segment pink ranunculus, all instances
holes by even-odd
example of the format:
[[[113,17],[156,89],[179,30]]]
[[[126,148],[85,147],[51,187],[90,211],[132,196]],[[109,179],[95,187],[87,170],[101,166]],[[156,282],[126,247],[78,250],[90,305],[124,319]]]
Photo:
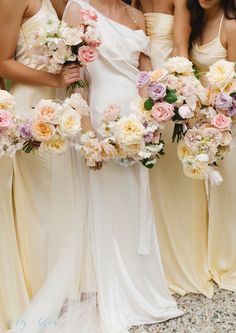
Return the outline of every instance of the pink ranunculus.
[[[80,12],[81,17],[82,21],[86,24],[87,22],[94,21],[96,22],[98,17],[97,18],[97,14],[94,11],[81,9]]]
[[[95,49],[88,46],[83,46],[79,48],[78,54],[79,60],[83,63],[87,63],[95,61],[97,58],[97,51]]]
[[[108,122],[117,120],[118,116],[119,117],[121,110],[121,108],[119,104],[111,104],[105,109],[104,113],[103,118],[104,121]]]
[[[152,115],[157,122],[160,123],[170,120],[174,115],[174,107],[173,105],[166,102],[161,102],[154,104],[154,105],[152,109]]]
[[[212,119],[211,123],[213,126],[217,128],[221,131],[231,130],[230,129],[232,121],[230,117],[228,117],[223,114],[218,114]]]
[[[0,110],[0,129],[5,129],[9,127],[11,123],[12,118],[12,114],[9,112],[5,110]]]

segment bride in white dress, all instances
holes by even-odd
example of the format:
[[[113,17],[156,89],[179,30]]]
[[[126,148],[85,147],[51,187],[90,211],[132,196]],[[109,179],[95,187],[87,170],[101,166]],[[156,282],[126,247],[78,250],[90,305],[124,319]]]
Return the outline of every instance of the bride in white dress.
[[[51,260],[51,272],[47,282],[26,311],[15,323],[12,328],[13,332],[19,332],[19,323],[23,323],[25,333],[54,332],[83,333],[106,332],[113,333],[125,331],[133,325],[154,323],[164,321],[182,314],[168,290],[163,272],[155,229],[147,169],[138,164],[127,168],[111,163],[104,164],[101,170],[97,171],[90,170],[88,182],[84,176],[83,166],[75,152],[71,165],[75,167],[67,171],[68,186],[61,191],[61,203],[55,203],[61,211],[61,221],[55,221],[51,236],[55,244],[61,243],[60,252],[55,246]],[[96,1],[70,0],[63,18],[70,24],[77,26],[80,21],[80,8],[96,11],[98,18],[98,28],[102,34],[103,43],[99,50],[98,60],[88,66],[89,88],[88,92],[92,123],[95,130],[99,126],[105,107],[112,103],[120,103],[123,114],[130,114],[129,103],[137,94],[135,80],[139,68],[144,69],[143,64],[147,62],[147,54],[149,40],[142,29],[144,20],[141,13],[118,0]],[[71,201],[71,212],[63,212],[63,200]],[[117,11],[120,21],[115,21],[116,17],[111,16]]]

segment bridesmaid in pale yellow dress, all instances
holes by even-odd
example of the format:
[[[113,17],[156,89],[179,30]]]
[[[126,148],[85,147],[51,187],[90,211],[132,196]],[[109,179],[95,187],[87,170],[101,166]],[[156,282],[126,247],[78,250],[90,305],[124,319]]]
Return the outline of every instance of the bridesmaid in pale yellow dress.
[[[47,239],[50,202],[51,157],[43,154],[27,155],[20,151],[13,160],[4,157],[0,159],[0,180],[1,186],[0,199],[0,306],[2,310],[0,328],[8,325],[11,318],[15,318],[27,303],[29,298],[35,294],[44,281],[47,268]],[[20,1],[10,0],[2,0],[0,8],[0,76],[9,79],[13,82],[11,92],[15,97],[18,109],[22,114],[30,112],[30,108],[36,104],[41,98],[56,98],[56,87],[66,87],[71,83],[77,81],[79,77],[79,67],[71,66],[64,69],[61,74],[55,75],[47,73],[44,65],[38,66],[34,65],[29,45],[33,33],[43,24],[48,14],[56,16],[56,12],[49,0],[24,0]],[[56,6],[60,4],[58,8],[61,12],[66,1],[54,1]]]
[[[164,134],[166,156],[160,159],[155,169],[151,171],[151,185],[157,225],[163,263],[169,287],[172,291],[180,294],[184,294],[189,292],[198,293],[202,293],[211,298],[213,292],[213,288],[207,262],[207,203],[204,186],[204,182],[188,179],[184,176],[181,165],[177,156],[177,146],[171,142],[171,137],[174,125],[170,124],[167,128]],[[151,57],[153,68],[162,66],[169,57],[178,55],[188,57],[188,46],[190,30],[189,21],[189,13],[186,7],[185,0],[161,0],[157,1],[143,0],[139,1],[135,0],[136,6],[139,5],[145,14],[147,30],[147,34],[151,37]]]
[[[236,193],[235,181],[236,159],[235,147],[223,161],[220,166],[220,171],[223,177],[223,184],[210,188],[209,211],[208,254],[209,266],[215,281],[222,288],[236,291],[236,207],[235,203]],[[225,59],[236,62],[236,4],[234,0],[224,0],[226,1],[213,0],[207,2],[203,0],[188,1],[192,16],[192,34],[191,39],[192,45],[191,56],[192,60],[199,69],[202,74],[202,81],[207,85],[207,81],[203,74],[208,71],[210,65],[221,59]],[[234,123],[232,129],[234,146],[236,146],[236,123]]]

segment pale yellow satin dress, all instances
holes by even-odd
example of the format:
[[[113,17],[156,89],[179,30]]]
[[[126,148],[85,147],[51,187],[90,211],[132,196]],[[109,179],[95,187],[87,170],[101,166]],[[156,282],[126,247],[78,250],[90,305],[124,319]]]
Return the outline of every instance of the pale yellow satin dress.
[[[236,178],[235,174],[236,166],[236,152],[234,148],[220,164],[220,172],[223,177],[223,182],[220,186],[210,187],[209,210],[209,221],[208,244],[208,257],[210,269],[214,279],[221,288],[227,289],[235,291],[236,289],[236,204],[235,206],[236,191],[235,182]],[[202,79],[203,83],[207,84],[207,81],[204,75],[208,70],[210,65],[221,59],[227,59],[227,51],[223,46],[220,39],[222,21],[221,20],[218,36],[210,42],[201,46],[196,44],[193,46],[192,55],[192,60],[198,68],[202,74]],[[234,123],[232,128],[233,140],[233,146],[236,147],[236,123]]]
[[[15,219],[19,249],[28,290],[30,297],[34,295],[42,285],[46,278],[48,265],[48,244],[50,212],[51,194],[52,164],[53,155],[37,152],[34,154],[29,154],[19,151],[14,159],[14,181],[13,194],[15,209]],[[47,15],[57,15],[52,6],[50,0],[42,0],[42,7],[35,15],[22,24],[15,54],[15,59],[25,65],[37,69],[46,70],[45,65],[37,65],[32,54],[32,50],[31,46],[33,35],[46,21]],[[35,106],[41,98],[47,99],[59,97],[55,88],[49,87],[34,86],[20,83],[13,83],[11,92],[15,97],[18,109],[22,115],[32,112],[31,107]],[[57,215],[55,211],[55,220]]]
[[[170,124],[166,129],[163,137],[166,144],[165,149],[166,155],[159,160],[155,169],[151,170],[151,185],[153,202],[154,206],[163,264],[169,287],[172,291],[179,294],[191,293],[202,293],[210,298],[213,293],[213,288],[207,262],[207,200],[205,192],[204,183],[201,181],[192,180],[184,175],[181,164],[177,156],[177,144],[172,142],[171,138],[174,125]],[[160,13],[145,14],[148,35],[151,37],[151,57],[153,68],[163,65],[166,60],[170,57],[173,44],[173,34],[174,16]]]
[[[28,303],[28,296],[26,287],[20,258],[18,248],[14,223],[14,219],[12,197],[13,167],[13,163],[12,159],[3,156],[0,160],[0,218],[0,333],[5,332],[7,326],[11,320],[11,319],[16,317]]]

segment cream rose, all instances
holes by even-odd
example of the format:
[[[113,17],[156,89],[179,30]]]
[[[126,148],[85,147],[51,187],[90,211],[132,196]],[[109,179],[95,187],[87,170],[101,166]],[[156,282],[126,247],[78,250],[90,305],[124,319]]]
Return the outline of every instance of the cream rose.
[[[183,160],[191,156],[192,154],[191,155],[191,150],[184,142],[180,142],[178,145],[177,150],[177,154],[179,159],[182,160]]]
[[[209,168],[208,164],[203,162],[197,161],[196,160],[192,158],[189,158],[185,160],[183,164],[183,170],[186,176],[187,176],[194,179],[199,179],[204,180],[202,179],[207,179],[209,174]]]
[[[150,82],[152,83],[156,83],[162,81],[167,77],[168,73],[168,71],[164,69],[160,68],[158,68],[152,72],[151,73]]]
[[[216,63],[211,66],[209,71],[206,75],[207,79],[209,83],[212,88],[221,90],[222,91],[230,84],[235,77],[236,74],[234,69],[235,65],[233,62],[232,62],[227,61],[223,59],[216,62]]]
[[[13,96],[6,91],[4,90],[0,90],[0,109],[12,109],[15,105],[15,101]]]
[[[34,120],[36,121],[33,121],[31,126],[32,134],[34,140],[41,142],[47,141],[51,139],[55,133],[55,126],[44,122],[39,120]]]
[[[132,114],[131,115],[122,117],[117,123],[117,125],[115,129],[114,130],[115,140],[123,146],[130,146],[130,150],[135,150],[137,145],[138,146],[142,144],[143,140],[143,136],[145,133],[145,129],[139,118]]]
[[[166,69],[171,73],[175,73],[187,75],[192,74],[193,70],[193,65],[191,61],[190,61],[186,58],[178,56],[174,57],[173,57],[168,60],[165,65]]]
[[[72,109],[67,109],[69,110],[64,111],[62,115],[61,116],[58,129],[61,135],[65,137],[69,137],[72,138],[76,136],[79,132],[81,129],[81,116],[76,111]]]
[[[68,140],[64,138],[63,138],[58,134],[57,134],[50,139],[51,140],[46,141],[41,144],[40,149],[41,150],[51,153],[57,154],[61,154],[65,152],[67,149],[69,145]]]

